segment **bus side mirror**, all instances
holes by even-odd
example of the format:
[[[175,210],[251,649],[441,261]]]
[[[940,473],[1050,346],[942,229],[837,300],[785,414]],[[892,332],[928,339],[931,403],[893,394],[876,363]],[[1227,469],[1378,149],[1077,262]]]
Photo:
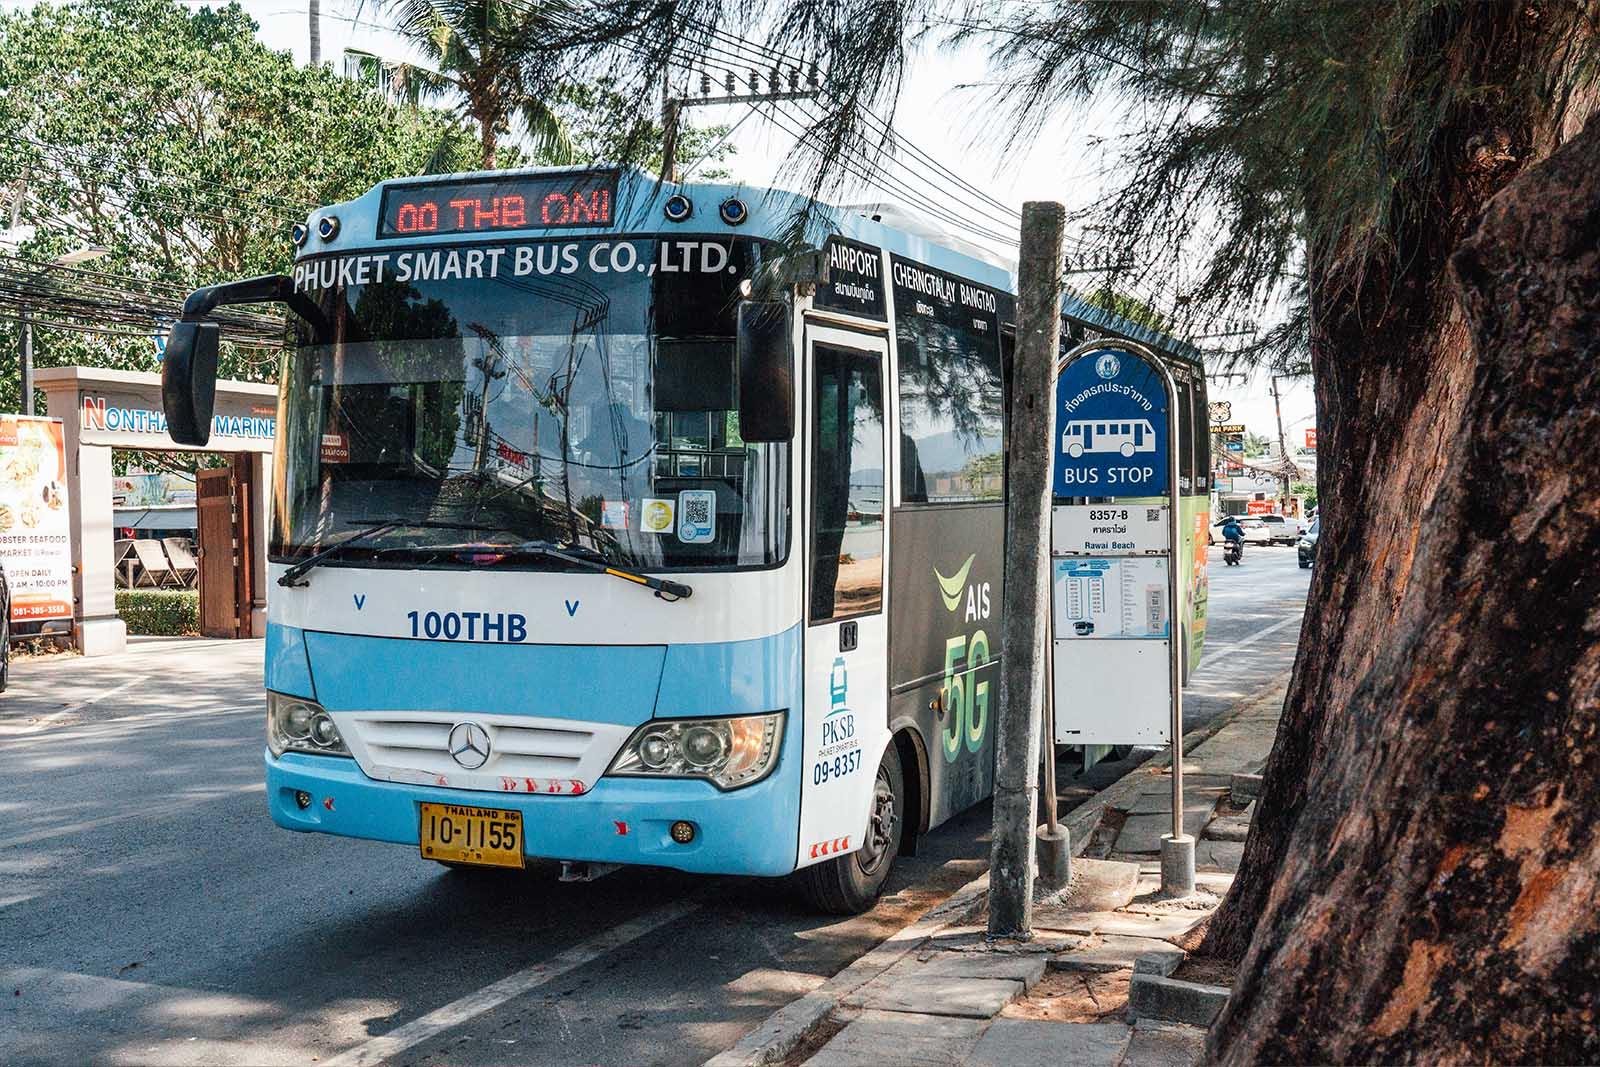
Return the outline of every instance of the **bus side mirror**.
[[[744,302],[738,304],[736,344],[739,396],[739,435],[746,442],[787,442],[794,437],[794,361],[790,309],[786,302]]]
[[[219,325],[209,322],[179,321],[171,329],[163,359],[162,382],[162,397],[169,435],[178,444],[203,446],[208,443],[214,405],[218,357]]]

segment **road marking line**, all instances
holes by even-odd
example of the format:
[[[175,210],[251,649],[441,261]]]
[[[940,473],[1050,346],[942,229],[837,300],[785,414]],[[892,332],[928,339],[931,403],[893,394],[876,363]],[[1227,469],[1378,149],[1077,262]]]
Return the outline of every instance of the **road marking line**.
[[[126,690],[147,679],[139,676],[87,699],[67,706],[59,710],[28,722],[18,733],[32,732],[42,728],[57,720]]]
[[[203,803],[240,794],[265,791],[265,782],[258,782],[244,786],[219,789],[164,805],[145,805],[134,810],[72,824],[45,829],[0,840],[0,850],[94,829],[101,826],[132,819],[172,814]]]
[[[1273,633],[1303,621],[1300,615],[1293,615],[1276,623],[1266,627],[1232,644],[1219,646],[1203,657],[1196,666],[1196,671],[1236,652]]]
[[[685,903],[659,909],[609,930],[570,948],[546,961],[517,972],[323,1062],[325,1067],[370,1067],[468,1021],[589,963],[697,909],[699,903]]]
[[[250,712],[264,713],[264,704],[259,701],[246,704],[195,708],[178,711],[159,709],[144,713],[75,724],[56,730],[44,732],[32,726],[14,730],[0,727],[0,738],[8,739],[7,751],[31,744],[123,736],[131,731],[160,725],[165,722],[197,717],[235,715]],[[114,730],[102,729],[113,724],[137,724]]]

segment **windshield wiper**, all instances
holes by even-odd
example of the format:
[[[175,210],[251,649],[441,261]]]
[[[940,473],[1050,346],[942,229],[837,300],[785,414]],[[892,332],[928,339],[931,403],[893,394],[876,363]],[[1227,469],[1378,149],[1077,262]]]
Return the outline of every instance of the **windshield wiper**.
[[[340,541],[317,552],[285,571],[278,579],[278,585],[285,587],[303,587],[309,584],[303,576],[323,561],[341,552],[396,528],[408,525],[404,520],[375,520],[364,529],[358,531]]]
[[[601,554],[577,545],[557,544],[539,539],[506,544],[476,543],[448,546],[425,546],[431,550],[504,556],[529,555],[557,560],[597,573],[603,573],[652,589],[658,598],[671,602],[692,596],[693,589],[686,584],[623,570],[609,564]]]
[[[278,580],[278,585],[286,587],[303,587],[310,584],[302,579],[305,574],[325,560],[382,534],[398,528],[416,527],[458,529],[501,529],[481,524],[462,523],[393,518],[389,519],[350,520],[349,524],[367,527],[338,542],[321,550],[287,570]]]

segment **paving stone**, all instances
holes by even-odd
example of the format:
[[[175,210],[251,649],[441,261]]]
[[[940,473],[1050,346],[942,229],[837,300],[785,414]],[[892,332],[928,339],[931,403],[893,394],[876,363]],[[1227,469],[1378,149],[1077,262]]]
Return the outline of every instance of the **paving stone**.
[[[914,974],[891,975],[887,972],[844,998],[844,1005],[880,1010],[989,1019],[1024,991],[1024,982],[1017,980]]]
[[[1184,934],[1205,916],[1206,912],[1178,912],[1156,915],[1125,911],[1079,912],[1039,904],[1034,910],[1034,924],[1036,929],[1070,933],[1107,935],[1114,934],[1161,939],[1165,940]]]
[[[1170,789],[1154,793],[1141,793],[1130,808],[1130,814],[1149,814],[1170,813],[1172,809]],[[1208,813],[1214,810],[1218,798],[1227,793],[1225,789],[1209,792],[1199,792],[1185,788],[1185,811],[1200,810]]]
[[[1241,861],[1245,844],[1241,841],[1225,841],[1203,840],[1197,842],[1196,851],[1196,868],[1230,872],[1236,872]]]
[[[1262,776],[1258,774],[1239,773],[1231,776],[1230,788],[1233,801],[1237,804],[1253,799],[1258,796],[1261,785]]]
[[[1023,983],[1024,989],[1031,988],[1042,976],[1046,968],[1047,957],[1042,954],[978,953],[955,951],[936,951],[915,956],[898,962],[885,972],[884,978],[916,975],[1014,980]]]
[[[1250,827],[1249,819],[1240,817],[1224,817],[1215,819],[1207,825],[1203,833],[1203,838],[1211,840],[1242,842],[1246,840]]]
[[[1056,1067],[1067,1063],[1078,1067],[1116,1067],[1128,1046],[1132,1035],[1131,1027],[1121,1023],[1070,1023],[1002,1018],[995,1021],[981,1037],[968,1062],[973,1067]]]
[[[1164,977],[1170,977],[1187,957],[1187,953],[1173,945],[1158,941],[1158,946],[1140,954],[1134,961],[1134,973],[1139,974],[1154,974]]]
[[[1126,1053],[1120,1067],[1191,1067],[1199,1062],[1203,1056],[1206,1033],[1204,1029],[1178,1024],[1169,1024],[1140,1019],[1136,1021]]]
[[[1129,1007],[1136,1018],[1165,1020],[1208,1028],[1225,1004],[1230,992],[1227,987],[1203,984],[1150,974],[1135,972],[1129,988]]]
[[[1114,934],[1098,935],[1079,948],[1051,957],[1051,968],[1058,970],[1106,972],[1134,968],[1137,958],[1163,946],[1178,954],[1181,961],[1182,952],[1164,941],[1148,937]]]
[[[931,936],[928,944],[941,950],[964,953],[1021,956],[1039,955],[1044,956],[1072,949],[1082,942],[1084,935],[1036,930],[1033,939],[1025,942],[1005,940],[992,942],[988,940],[986,927],[962,927],[941,931]]]
[[[1075,858],[1072,862],[1072,880],[1052,903],[1081,910],[1106,911],[1124,906],[1135,896],[1139,873],[1139,864],[1088,858]]]
[[[1172,832],[1172,815],[1168,814],[1142,814],[1130,815],[1124,823],[1113,846],[1115,852],[1140,854],[1159,853],[1161,837]],[[1210,815],[1210,808],[1203,810],[1186,810],[1183,819],[1185,834],[1198,837]]]
[[[984,1020],[869,1010],[851,1022],[806,1062],[811,1067],[883,1067],[887,1064],[902,1064],[908,1067],[957,1067],[968,1062],[988,1022]]]
[[[1228,791],[1231,784],[1231,773],[1205,773],[1200,766],[1186,761],[1184,765],[1184,784],[1185,792],[1198,794]],[[1140,785],[1140,795],[1154,795],[1165,794],[1170,797],[1171,789],[1170,774],[1163,770],[1161,774],[1150,777]]]

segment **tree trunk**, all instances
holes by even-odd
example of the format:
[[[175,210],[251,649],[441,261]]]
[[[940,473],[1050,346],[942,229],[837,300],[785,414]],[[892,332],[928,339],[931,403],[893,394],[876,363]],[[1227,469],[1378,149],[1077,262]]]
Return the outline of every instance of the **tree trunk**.
[[[480,120],[480,140],[482,163],[483,169],[496,169],[497,139],[492,120]]]
[[[1336,248],[1313,248],[1308,255],[1312,355],[1319,431],[1318,496],[1321,534],[1304,624],[1282,721],[1265,770],[1261,798],[1238,875],[1201,951],[1237,961],[1245,955],[1268,904],[1308,797],[1313,776],[1354,727],[1343,715],[1393,636],[1419,546],[1417,520],[1437,494],[1472,381],[1471,346],[1455,291],[1446,282],[1449,260],[1488,201],[1525,165],[1552,150],[1575,101],[1556,99],[1542,113],[1510,92],[1486,92],[1451,116],[1434,154],[1442,165],[1397,182],[1392,245],[1403,252],[1399,265],[1342,262]],[[1515,83],[1537,36],[1574,33],[1572,12],[1494,3],[1439,7],[1415,49],[1417,69],[1393,87],[1395,96],[1432,91],[1427,80],[1441,66],[1473,85],[1504,87]]]
[[[1600,466],[1600,125],[1597,118],[1580,136],[1513,180],[1453,258],[1468,345],[1450,385],[1419,388],[1458,402],[1446,409],[1439,456],[1440,477],[1416,529],[1373,569],[1394,568],[1392,622],[1366,654],[1371,661],[1312,746],[1327,746],[1305,786],[1311,803],[1299,815],[1233,998],[1211,1034],[1210,1054],[1227,1062],[1392,1062],[1404,1060],[1579,1063],[1600,1061],[1600,606],[1600,505],[1592,478]],[[1319,593],[1342,594],[1332,575],[1317,582]],[[1459,357],[1446,350],[1434,361],[1449,368]]]

